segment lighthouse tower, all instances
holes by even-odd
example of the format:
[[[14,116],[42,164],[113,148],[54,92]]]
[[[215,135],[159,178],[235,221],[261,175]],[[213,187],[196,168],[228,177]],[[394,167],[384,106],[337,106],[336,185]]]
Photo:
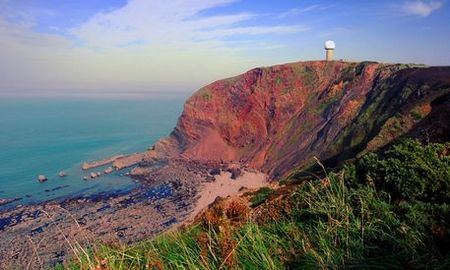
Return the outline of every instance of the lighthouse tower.
[[[329,40],[325,42],[326,57],[326,61],[333,61],[334,52],[335,46],[335,42],[331,40]]]

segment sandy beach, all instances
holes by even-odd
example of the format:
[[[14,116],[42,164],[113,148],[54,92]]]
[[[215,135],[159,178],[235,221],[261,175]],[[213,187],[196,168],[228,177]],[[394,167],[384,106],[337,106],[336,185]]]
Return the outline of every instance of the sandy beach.
[[[184,223],[189,223],[195,220],[195,217],[205,209],[219,197],[223,198],[241,193],[250,190],[258,189],[270,185],[266,174],[259,172],[254,172],[244,171],[243,174],[235,179],[232,179],[230,172],[221,172],[221,174],[215,176],[215,181],[211,182],[203,183],[199,193],[200,197],[197,201],[194,209]]]

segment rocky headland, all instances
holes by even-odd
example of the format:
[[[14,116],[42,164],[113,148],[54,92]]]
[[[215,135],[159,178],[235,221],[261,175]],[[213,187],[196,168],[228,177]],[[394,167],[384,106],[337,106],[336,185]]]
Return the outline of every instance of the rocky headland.
[[[115,244],[130,243],[147,238],[176,224],[191,219],[218,196],[228,196],[248,188],[258,188],[268,184],[267,180],[277,180],[311,167],[315,158],[320,159],[325,166],[334,167],[367,151],[380,148],[405,135],[427,141],[448,141],[450,134],[450,67],[431,67],[395,64],[314,61],[293,63],[254,69],[235,77],[217,81],[200,89],[186,101],[183,112],[170,136],[162,139],[147,151],[126,156],[118,156],[84,164],[83,170],[110,164],[116,170],[130,170],[129,175],[142,183],[140,187],[124,194],[107,194],[28,206],[21,206],[0,214],[0,268],[28,265],[37,268],[63,261],[67,255],[98,240]]]
[[[314,163],[312,158],[317,157],[329,166],[336,166],[367,151],[383,147],[397,138],[406,135],[429,141],[446,141],[449,136],[449,123],[445,120],[449,113],[450,79],[450,67],[429,67],[417,65],[370,63],[312,61],[287,64],[263,68],[257,68],[235,77],[217,81],[200,89],[189,98],[175,128],[168,138],[164,138],[147,151],[115,160],[112,165],[118,169],[140,164],[134,171],[142,172],[156,161],[176,156],[190,160],[236,163],[265,172],[273,179],[285,176],[294,168],[306,168]]]

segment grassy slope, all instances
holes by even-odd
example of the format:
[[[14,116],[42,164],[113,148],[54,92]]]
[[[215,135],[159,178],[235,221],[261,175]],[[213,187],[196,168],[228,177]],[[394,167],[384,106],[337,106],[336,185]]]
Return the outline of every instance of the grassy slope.
[[[74,269],[266,269],[329,268],[421,268],[450,269],[449,239],[450,209],[450,144],[436,144],[422,145],[416,141],[407,140],[380,154],[368,153],[353,164],[347,164],[341,171],[328,173],[320,180],[299,181],[273,191],[262,190],[256,194],[246,194],[253,204],[251,209],[242,199],[223,200],[208,210],[197,224],[176,231],[163,234],[151,240],[129,247],[112,247],[104,245],[97,245],[85,254],[80,253],[67,268]]]

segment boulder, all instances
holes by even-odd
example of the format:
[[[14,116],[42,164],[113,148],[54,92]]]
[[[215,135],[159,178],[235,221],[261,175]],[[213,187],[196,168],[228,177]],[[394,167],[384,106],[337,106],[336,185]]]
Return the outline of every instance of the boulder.
[[[113,172],[113,168],[111,167],[109,167],[105,169],[104,172],[105,174],[109,174]]]
[[[44,175],[39,175],[38,177],[38,181],[42,183],[43,182],[47,181],[49,179]]]
[[[212,169],[211,169],[209,173],[214,176],[215,175],[220,175],[221,171],[221,169],[219,168],[214,168]]]
[[[58,174],[59,177],[64,177],[68,175],[66,172],[62,171],[61,170]]]
[[[233,168],[228,168],[228,170],[227,171],[231,173],[231,179],[237,179],[242,173],[241,169],[236,167],[231,167]]]

